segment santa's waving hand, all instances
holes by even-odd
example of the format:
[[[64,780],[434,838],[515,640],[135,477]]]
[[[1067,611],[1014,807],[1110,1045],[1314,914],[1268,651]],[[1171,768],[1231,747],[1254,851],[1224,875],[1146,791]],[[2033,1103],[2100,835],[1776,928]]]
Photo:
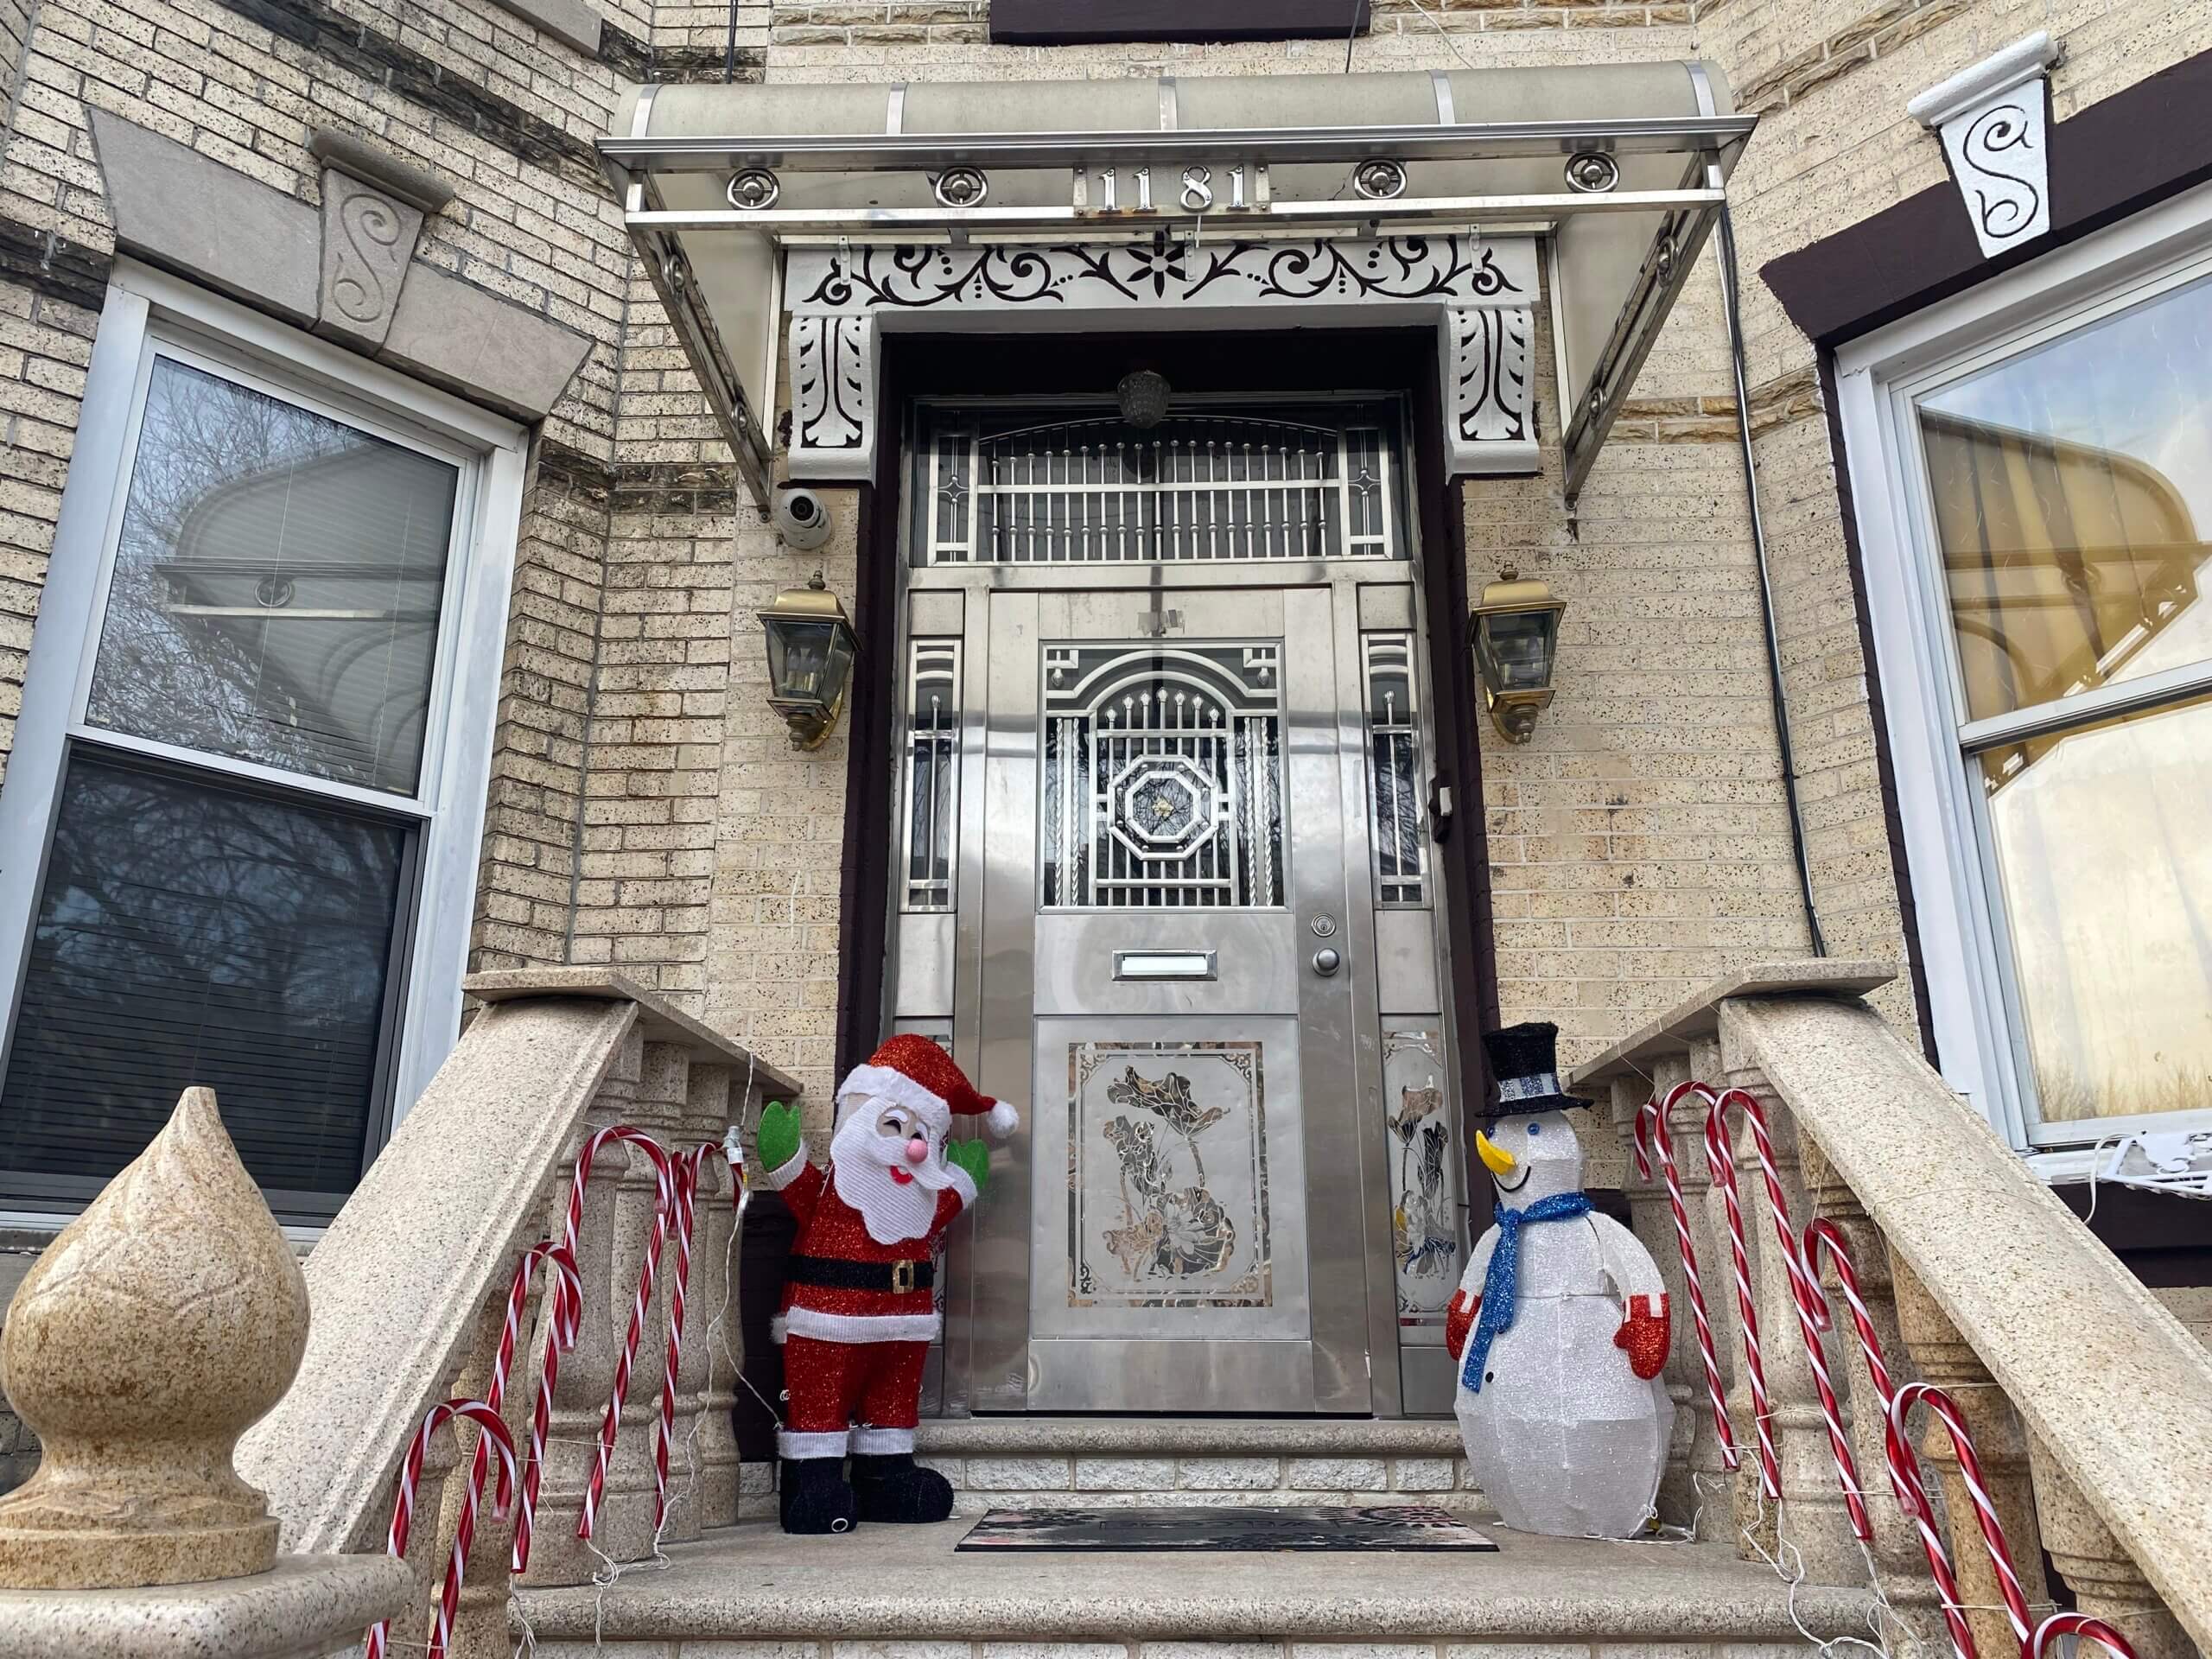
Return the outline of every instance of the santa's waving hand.
[[[774,1103],[764,1110],[756,1144],[768,1185],[780,1191],[798,1224],[780,1322],[789,1407],[779,1440],[781,1525],[790,1533],[843,1533],[859,1521],[936,1522],[950,1515],[953,1494],[943,1478],[912,1461],[923,1361],[939,1325],[933,1297],[935,1245],[953,1218],[976,1197],[986,1179],[989,1149],[981,1142],[948,1140],[955,1117],[968,1117],[1002,1141],[1018,1126],[1014,1108],[976,1093],[947,1053],[925,1037],[895,1035],[842,1082],[827,1172],[808,1162],[797,1110]]]

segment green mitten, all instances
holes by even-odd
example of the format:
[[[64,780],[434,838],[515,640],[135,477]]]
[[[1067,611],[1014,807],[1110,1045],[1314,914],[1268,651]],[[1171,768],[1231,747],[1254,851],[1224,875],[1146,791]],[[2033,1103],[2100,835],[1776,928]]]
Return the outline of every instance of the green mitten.
[[[950,1162],[965,1171],[971,1177],[979,1197],[987,1183],[990,1154],[988,1146],[981,1141],[950,1141],[945,1147],[946,1156]]]
[[[756,1137],[756,1148],[762,1170],[772,1172],[784,1166],[804,1148],[799,1109],[778,1102],[770,1102],[764,1107]]]

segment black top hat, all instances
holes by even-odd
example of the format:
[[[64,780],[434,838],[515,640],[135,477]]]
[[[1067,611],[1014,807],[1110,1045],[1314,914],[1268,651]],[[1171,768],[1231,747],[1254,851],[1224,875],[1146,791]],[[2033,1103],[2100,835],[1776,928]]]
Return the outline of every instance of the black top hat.
[[[1556,1071],[1556,1025],[1548,1021],[1531,1021],[1482,1035],[1490,1069],[1497,1086],[1498,1102],[1487,1115],[1497,1117],[1592,1106],[1592,1101],[1563,1093]]]

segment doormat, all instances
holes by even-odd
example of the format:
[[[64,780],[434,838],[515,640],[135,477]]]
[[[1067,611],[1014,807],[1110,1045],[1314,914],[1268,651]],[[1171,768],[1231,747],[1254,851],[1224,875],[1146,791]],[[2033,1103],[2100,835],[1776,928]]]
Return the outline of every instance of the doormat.
[[[1449,1511],[1433,1505],[1294,1507],[1195,1506],[1116,1509],[991,1509],[956,1547],[956,1551],[1117,1552],[1495,1552],[1495,1542]]]

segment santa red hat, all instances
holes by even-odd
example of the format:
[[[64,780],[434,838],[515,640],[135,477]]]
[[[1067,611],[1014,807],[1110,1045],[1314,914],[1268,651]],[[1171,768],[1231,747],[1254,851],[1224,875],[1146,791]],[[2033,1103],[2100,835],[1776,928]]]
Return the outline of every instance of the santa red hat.
[[[908,1107],[939,1132],[949,1129],[954,1116],[980,1116],[984,1131],[993,1140],[1002,1141],[1010,1137],[1020,1122],[1014,1106],[978,1093],[944,1049],[926,1037],[907,1033],[893,1036],[882,1044],[867,1063],[854,1069],[840,1085],[836,1098],[841,1107],[851,1098],[880,1097]]]

